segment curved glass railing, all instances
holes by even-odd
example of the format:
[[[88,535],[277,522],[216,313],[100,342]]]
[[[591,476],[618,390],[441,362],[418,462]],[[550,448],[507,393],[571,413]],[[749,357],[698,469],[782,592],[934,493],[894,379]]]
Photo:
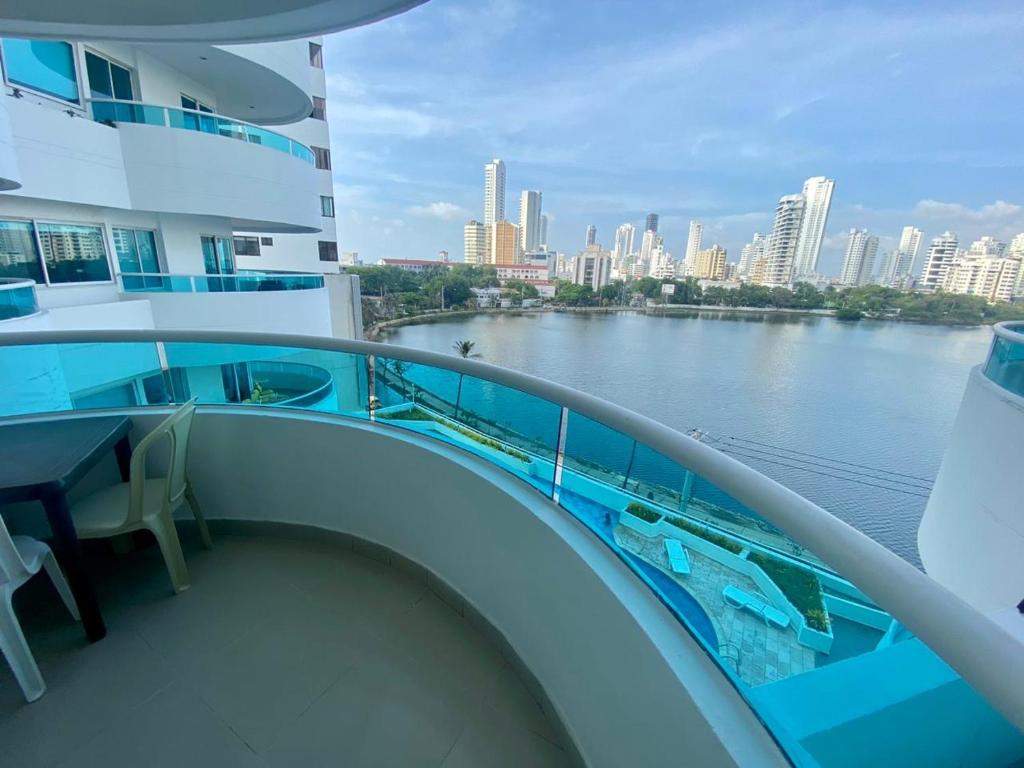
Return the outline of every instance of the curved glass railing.
[[[1024,397],[1024,322],[1007,322],[997,324],[994,328],[995,335],[989,356],[983,368],[984,375],[1000,386],[1016,395]]]
[[[131,123],[160,126],[194,131],[218,135],[268,147],[295,156],[310,164],[315,164],[314,153],[306,146],[286,136],[259,126],[208,112],[146,104],[132,101],[91,99],[90,103],[94,120],[113,125],[120,123]]]
[[[790,491],[714,450],[637,414],[556,384],[474,361],[380,344],[302,337],[170,332],[92,332],[88,334],[12,334],[0,340],[0,416],[170,404],[196,398],[200,404],[232,404],[307,410],[411,433],[458,448],[511,474],[577,519],[643,581],[713,659],[796,765],[1007,765],[1024,758],[1024,687],[1019,645],[1004,632],[907,563]]]
[[[231,275],[187,275],[163,273],[120,273],[119,278],[123,291],[127,293],[198,293],[308,290],[325,287],[323,274],[295,274],[244,272]]]
[[[13,278],[0,278],[0,321],[30,316],[39,313],[39,309],[34,281],[29,279]]]

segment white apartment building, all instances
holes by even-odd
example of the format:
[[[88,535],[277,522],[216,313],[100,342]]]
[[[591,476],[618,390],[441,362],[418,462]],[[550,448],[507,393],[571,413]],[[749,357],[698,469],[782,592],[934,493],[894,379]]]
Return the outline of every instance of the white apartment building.
[[[0,100],[0,153],[9,190],[0,195],[0,277],[33,279],[41,314],[3,327],[208,328],[259,329],[353,337],[361,334],[357,277],[337,274],[337,245],[333,227],[329,145],[324,110],[320,38],[246,45],[161,44],[4,38],[0,46],[5,90]],[[252,268],[301,274],[246,274]]]
[[[506,168],[502,160],[495,158],[484,166],[484,224],[488,226],[505,219]]]
[[[945,284],[947,275],[958,253],[959,243],[956,233],[947,231],[932,240],[928,250],[925,264],[918,285],[919,289],[926,292],[932,292],[942,289]]]
[[[546,249],[548,245],[548,232],[549,218],[546,214],[541,214],[540,219],[540,246]]]
[[[1007,247],[1005,243],[991,236],[984,236],[973,242],[968,249],[967,254],[973,256],[990,256],[1001,257],[1006,253]]]
[[[791,281],[793,264],[801,231],[805,207],[805,200],[802,194],[784,196],[780,199],[775,212],[772,228],[765,247],[764,272],[760,283],[769,286],[788,286]]]
[[[1014,295],[1021,272],[1021,260],[1017,258],[1008,258],[996,255],[980,255],[969,253],[956,256],[945,277],[942,287],[945,292],[981,296],[990,302],[1009,301]]]
[[[909,225],[903,228],[896,251],[891,252],[886,268],[882,274],[882,284],[898,288],[906,288],[911,277],[919,253],[922,236],[921,230]]]
[[[793,261],[793,276],[795,280],[815,274],[829,214],[835,184],[835,180],[820,176],[807,179],[804,184],[802,193],[805,203],[801,229]]]
[[[703,241],[703,224],[698,221],[690,221],[685,256],[682,266],[681,275],[693,275],[694,262],[697,252],[701,250]]]
[[[589,285],[595,292],[610,282],[611,256],[609,252],[601,250],[599,245],[594,244],[587,247],[574,258],[572,282],[578,285]]]
[[[488,262],[490,228],[475,220],[471,220],[464,227],[464,263],[471,265],[480,265]]]
[[[614,245],[612,253],[613,261],[614,265],[621,265],[624,259],[632,253],[636,229],[635,226],[629,223],[625,223],[618,226],[615,235]]]
[[[542,243],[541,236],[541,222],[542,192],[534,190],[523,190],[520,197],[519,218],[520,248],[524,252],[536,251]]]
[[[751,241],[743,246],[740,253],[740,259],[737,268],[737,274],[742,277],[748,275],[752,270],[753,265],[756,260],[763,258],[767,240],[764,234],[755,232]]]
[[[875,260],[879,243],[878,237],[870,235],[867,230],[859,229],[850,229],[848,236],[847,247],[842,266],[840,277],[840,283],[847,286],[859,286],[868,284],[871,280]]]
[[[659,279],[670,278],[674,277],[676,273],[676,264],[670,253],[666,252],[664,245],[664,238],[660,235],[656,235],[651,252],[648,270],[648,276]]]

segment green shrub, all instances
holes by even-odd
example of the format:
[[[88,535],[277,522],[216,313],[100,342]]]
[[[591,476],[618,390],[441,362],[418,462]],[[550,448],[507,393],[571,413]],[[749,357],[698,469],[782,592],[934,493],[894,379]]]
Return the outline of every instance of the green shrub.
[[[661,519],[661,515],[648,507],[638,502],[630,502],[625,510],[630,514],[643,520],[649,523],[654,523]]]
[[[734,554],[737,554],[742,551],[742,546],[733,540],[713,532],[707,528],[692,523],[682,518],[674,517],[669,517],[665,519],[673,525],[681,529],[706,540],[713,544]]]
[[[767,555],[751,552],[747,559],[759,566],[774,582],[793,605],[804,617],[808,625],[814,629],[824,632],[829,631],[829,622],[823,603],[823,596],[819,579],[812,573],[807,570]]]

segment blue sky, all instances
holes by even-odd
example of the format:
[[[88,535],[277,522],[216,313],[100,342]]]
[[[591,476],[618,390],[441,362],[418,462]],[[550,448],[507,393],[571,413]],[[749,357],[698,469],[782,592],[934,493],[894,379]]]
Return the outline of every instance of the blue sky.
[[[865,227],[880,237],[883,250],[892,245],[904,223],[917,225],[929,238],[950,227],[968,241],[987,233],[1006,239],[1024,230],[1024,12],[1019,3],[781,2],[771,3],[476,0],[433,0],[397,18],[329,37],[325,48],[340,249],[358,251],[367,263],[383,257],[434,258],[441,248],[461,260],[463,223],[482,216],[483,165],[492,157],[502,157],[508,168],[508,218],[517,217],[519,190],[542,189],[551,246],[571,254],[582,246],[587,223],[598,225],[598,240],[610,248],[615,227],[626,220],[640,226],[649,210],[660,214],[668,251],[681,255],[690,218],[706,222],[705,241],[719,241],[734,262],[753,231],[766,231],[778,196],[798,192],[806,176],[825,175],[838,180],[821,261],[821,271],[837,275],[848,228]]]

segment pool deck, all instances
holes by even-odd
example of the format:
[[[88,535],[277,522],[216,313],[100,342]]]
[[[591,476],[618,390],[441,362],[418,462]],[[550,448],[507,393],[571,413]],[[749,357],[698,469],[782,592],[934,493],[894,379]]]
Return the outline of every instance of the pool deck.
[[[675,581],[696,599],[710,619],[718,637],[719,655],[736,670],[743,681],[753,686],[777,681],[815,668],[815,651],[799,644],[793,626],[783,630],[768,626],[761,619],[727,605],[721,594],[726,586],[733,585],[755,595],[760,595],[756,585],[750,578],[690,549],[686,550],[690,560],[691,572],[690,576],[679,576],[670,570],[664,544],[665,536],[650,538],[618,524],[614,530],[615,541],[619,546],[658,568]],[[738,654],[738,668],[729,661]]]

